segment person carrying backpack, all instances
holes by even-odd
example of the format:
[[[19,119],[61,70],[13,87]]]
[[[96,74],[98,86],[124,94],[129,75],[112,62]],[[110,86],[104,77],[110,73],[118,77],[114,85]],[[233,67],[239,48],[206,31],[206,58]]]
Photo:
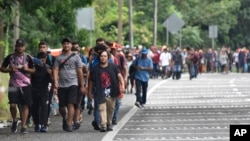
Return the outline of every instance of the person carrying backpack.
[[[8,55],[4,60],[1,66],[1,72],[8,73],[10,74],[9,85],[8,95],[10,106],[10,110],[13,122],[12,121],[11,131],[14,133],[18,132],[17,131],[18,123],[19,123],[17,119],[17,106],[20,105],[20,109],[19,109],[21,117],[22,123],[21,129],[21,133],[25,134],[29,132],[27,132],[27,127],[26,125],[29,113],[29,108],[32,104],[31,82],[30,75],[35,72],[35,68],[32,60],[32,56],[26,53],[25,50],[26,49],[25,45],[25,41],[22,39],[17,39],[16,41],[15,48],[15,52],[13,53]]]

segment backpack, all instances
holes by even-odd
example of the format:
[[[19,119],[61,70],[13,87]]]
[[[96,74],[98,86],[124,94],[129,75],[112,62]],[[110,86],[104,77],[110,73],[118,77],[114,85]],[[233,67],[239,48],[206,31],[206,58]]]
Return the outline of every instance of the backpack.
[[[129,70],[129,74],[130,76],[134,76],[137,71],[138,59],[139,61],[138,57],[135,61],[134,59],[134,62],[130,65]]]

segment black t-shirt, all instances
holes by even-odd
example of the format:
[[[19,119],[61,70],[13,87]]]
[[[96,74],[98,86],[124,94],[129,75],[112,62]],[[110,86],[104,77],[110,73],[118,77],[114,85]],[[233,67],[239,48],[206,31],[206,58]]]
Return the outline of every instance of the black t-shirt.
[[[99,65],[96,65],[90,72],[91,80],[93,81],[93,85],[94,93],[93,91],[94,96],[98,99],[98,102],[99,104],[105,102],[105,97],[111,97],[115,98],[119,96],[119,86],[118,73],[120,73],[118,68],[115,64],[111,63],[109,63],[107,67],[104,68]]]

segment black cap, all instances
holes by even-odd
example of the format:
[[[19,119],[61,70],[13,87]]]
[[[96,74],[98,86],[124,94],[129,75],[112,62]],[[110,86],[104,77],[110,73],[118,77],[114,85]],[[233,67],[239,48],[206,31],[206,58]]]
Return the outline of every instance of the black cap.
[[[65,37],[64,39],[63,37],[62,44],[66,42],[72,43],[72,42],[71,38],[67,37]]]
[[[16,46],[24,46],[25,45],[25,41],[22,39],[17,39],[16,42]]]
[[[48,55],[44,52],[39,52],[37,55],[38,60],[39,59],[48,57],[46,56]]]

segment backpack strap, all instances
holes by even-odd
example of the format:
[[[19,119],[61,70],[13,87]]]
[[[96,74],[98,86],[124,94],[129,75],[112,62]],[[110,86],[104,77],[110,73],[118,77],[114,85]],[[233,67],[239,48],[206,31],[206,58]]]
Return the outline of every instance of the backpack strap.
[[[59,66],[59,71],[67,61],[72,57],[76,55],[77,54],[73,53],[65,59]]]

